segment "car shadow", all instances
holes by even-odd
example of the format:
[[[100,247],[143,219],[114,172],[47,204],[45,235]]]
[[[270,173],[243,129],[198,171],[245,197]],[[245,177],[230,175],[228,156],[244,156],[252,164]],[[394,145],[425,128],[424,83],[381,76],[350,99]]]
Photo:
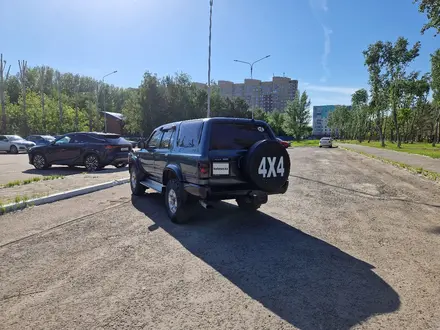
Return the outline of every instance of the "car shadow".
[[[51,166],[53,167],[43,170],[39,170],[32,168],[33,169],[28,169],[22,172],[23,173],[37,175],[47,176],[58,175],[67,176],[85,173],[88,171],[83,167],[78,167],[70,168],[66,166]],[[128,167],[118,168],[109,165],[103,169],[91,173],[98,175],[111,173],[115,173],[128,171]]]
[[[346,253],[331,244],[307,234],[267,214],[261,212],[251,215],[240,210],[234,205],[221,202],[214,210],[199,210],[193,221],[186,225],[179,226],[170,222],[164,209],[162,195],[156,193],[141,197],[132,196],[132,205],[156,223],[148,228],[152,231],[160,227],[176,239],[189,251],[220,273],[245,293],[294,326],[303,329],[347,329],[366,320],[374,315],[390,313],[397,310],[400,305],[399,295],[373,271],[373,266]]]

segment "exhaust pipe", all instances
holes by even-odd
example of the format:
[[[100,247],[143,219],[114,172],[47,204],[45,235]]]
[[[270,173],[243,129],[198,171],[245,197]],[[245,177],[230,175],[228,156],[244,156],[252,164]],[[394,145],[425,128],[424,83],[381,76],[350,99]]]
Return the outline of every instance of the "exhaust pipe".
[[[200,205],[204,208],[207,209],[212,209],[213,207],[212,205],[207,203],[207,202],[203,200],[199,200]]]

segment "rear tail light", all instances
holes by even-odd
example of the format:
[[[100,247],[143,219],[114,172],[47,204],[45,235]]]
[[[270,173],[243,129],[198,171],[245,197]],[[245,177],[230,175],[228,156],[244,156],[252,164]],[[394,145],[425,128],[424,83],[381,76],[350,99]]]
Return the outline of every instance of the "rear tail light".
[[[118,148],[121,146],[107,145],[106,144],[105,149],[109,150],[113,150]]]
[[[198,162],[198,172],[199,178],[209,178],[210,167],[210,163],[208,162]]]

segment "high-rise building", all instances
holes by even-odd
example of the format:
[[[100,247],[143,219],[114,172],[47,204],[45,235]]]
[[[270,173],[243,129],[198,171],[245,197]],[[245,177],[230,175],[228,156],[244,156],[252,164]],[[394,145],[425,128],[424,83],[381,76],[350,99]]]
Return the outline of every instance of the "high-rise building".
[[[328,136],[331,134],[331,130],[328,126],[328,122],[329,114],[336,109],[336,105],[323,105],[321,106],[314,106],[313,109],[312,123],[313,131],[313,135],[318,136]],[[348,107],[351,108],[351,106]]]
[[[231,98],[240,97],[246,100],[250,107],[259,107],[263,109],[267,112],[271,112],[274,110],[284,110],[288,101],[294,99],[298,86],[298,81],[285,77],[273,77],[272,81],[262,82],[261,80],[253,79],[245,79],[244,83],[234,83],[230,81],[219,80],[218,85],[221,96]],[[201,85],[200,83],[196,85]]]

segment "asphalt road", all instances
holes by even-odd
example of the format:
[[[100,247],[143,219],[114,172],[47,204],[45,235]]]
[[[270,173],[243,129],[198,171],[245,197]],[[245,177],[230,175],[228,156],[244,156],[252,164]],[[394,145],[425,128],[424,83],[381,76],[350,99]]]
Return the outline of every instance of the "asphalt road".
[[[167,218],[161,196],[155,193],[131,199],[128,185],[0,217],[0,328],[11,329],[326,329],[440,329],[440,186],[379,161],[337,149],[299,148],[290,151],[292,161],[291,186],[285,195],[273,196],[257,215],[244,214],[232,203],[222,203],[213,210],[202,210],[193,222],[184,226],[173,225]]]

